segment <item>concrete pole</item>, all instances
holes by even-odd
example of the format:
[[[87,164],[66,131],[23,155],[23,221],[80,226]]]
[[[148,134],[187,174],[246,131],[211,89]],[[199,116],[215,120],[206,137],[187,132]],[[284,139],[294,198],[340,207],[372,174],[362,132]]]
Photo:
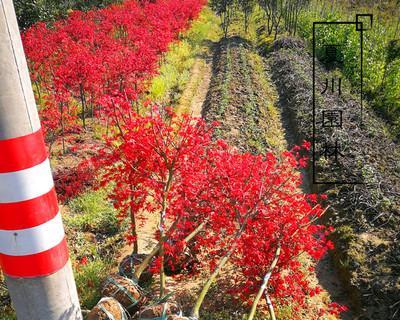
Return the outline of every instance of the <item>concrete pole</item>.
[[[18,320],[71,320],[82,319],[77,292],[70,263],[61,219],[55,194],[52,176],[40,129],[40,124],[26,61],[23,49],[12,0],[0,0],[0,266],[5,276],[6,282]]]

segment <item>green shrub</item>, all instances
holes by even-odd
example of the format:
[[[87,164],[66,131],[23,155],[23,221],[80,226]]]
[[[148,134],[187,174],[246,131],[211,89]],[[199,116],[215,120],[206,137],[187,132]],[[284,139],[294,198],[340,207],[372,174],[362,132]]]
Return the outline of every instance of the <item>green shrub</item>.
[[[342,36],[343,46],[341,47],[343,54],[343,71],[345,75],[356,88],[360,88],[361,72],[361,54],[360,39],[359,32],[356,30],[354,25],[349,25],[345,30]]]
[[[340,15],[336,12],[331,12],[325,13],[318,11],[314,11],[310,9],[303,10],[299,13],[297,29],[297,35],[305,39],[311,43],[313,35],[313,23],[319,21],[323,21],[332,22],[341,20]]]
[[[165,97],[168,87],[167,79],[161,75],[159,75],[152,80],[152,83],[150,89],[150,94],[151,98],[156,100],[160,100],[164,97]]]
[[[7,312],[3,314],[1,314],[1,318],[0,319],[3,320],[17,320],[15,313],[12,311],[8,311],[10,312]]]
[[[386,75],[383,80],[381,88],[375,99],[374,104],[390,119],[400,128],[400,58],[395,60],[387,66]]]
[[[105,278],[110,271],[111,267],[111,264],[100,259],[93,260],[88,260],[86,264],[82,264],[78,265],[75,269],[75,279],[79,296],[82,309],[91,309],[94,307],[101,297],[101,283]]]
[[[222,34],[221,30],[219,27],[219,19],[213,12],[209,7],[205,7],[202,11],[198,19],[193,22],[192,27],[188,31],[185,37],[188,40],[192,47],[198,47],[202,45],[204,41],[213,41],[215,42],[219,40]]]
[[[165,63],[162,64],[159,70],[159,75],[153,79],[150,89],[150,94],[151,98],[160,101],[169,102],[168,100],[172,98],[174,101],[175,95],[180,93],[183,89],[190,76],[189,71],[194,61],[193,48],[186,39],[179,43],[175,43],[171,45],[169,50],[165,56]]]
[[[72,200],[69,204],[71,210],[71,214],[65,216],[65,222],[67,226],[83,231],[88,231],[96,233],[109,234],[115,234],[120,228],[115,210],[111,204],[106,199],[106,194],[104,190],[100,190],[96,191],[90,191]]]
[[[387,63],[389,63],[395,60],[400,58],[400,40],[390,40],[387,47]]]
[[[339,55],[343,56],[343,72],[353,85],[359,87],[360,81],[360,33],[356,30],[355,25],[342,26],[332,25],[318,26],[317,39],[318,43],[342,44],[339,50]],[[363,70],[363,79],[364,91],[373,94],[381,84],[384,72],[386,56],[386,49],[388,40],[387,31],[387,26],[380,23],[375,23],[372,28],[364,33],[363,53],[364,57]],[[346,13],[340,11],[340,7],[330,11],[326,11],[323,6],[320,4],[300,13],[298,25],[298,35],[306,39],[311,45],[312,39],[312,30],[313,22],[318,21],[346,21],[353,20],[354,16],[350,18]],[[324,56],[323,47],[317,45],[317,57],[324,62]]]
[[[382,25],[376,24],[371,31],[365,32],[364,43],[364,51],[363,80],[364,90],[369,93],[374,94],[379,88],[383,80],[386,61],[386,48],[387,38],[385,34],[386,30]]]
[[[390,39],[395,33],[397,20],[393,18],[393,12],[384,12],[373,6],[367,9],[374,14],[374,23],[372,29],[363,32],[363,90],[372,100],[372,106],[379,111],[395,125],[395,131],[400,133],[399,93],[397,83],[400,83],[400,75],[397,62],[400,57],[400,49],[399,40]],[[354,24],[347,27],[327,26],[317,29],[321,30],[317,34],[319,42],[325,41],[343,45],[339,54],[343,57],[342,72],[356,89],[360,87],[360,32],[356,31]],[[312,41],[312,27],[314,21],[355,21],[355,12],[348,11],[344,5],[330,6],[324,1],[318,2],[314,1],[311,7],[300,13],[297,34],[309,41],[310,49]],[[317,46],[317,57],[324,62],[324,54],[322,46]]]
[[[15,312],[12,308],[10,303],[10,299],[7,287],[6,286],[3,275],[2,274],[0,270],[0,319],[3,320],[16,320]]]
[[[53,21],[60,18],[66,17],[70,9],[83,10],[88,10],[94,7],[103,7],[113,3],[120,2],[119,0],[61,0],[15,0],[14,4],[20,28],[25,29],[39,21]]]

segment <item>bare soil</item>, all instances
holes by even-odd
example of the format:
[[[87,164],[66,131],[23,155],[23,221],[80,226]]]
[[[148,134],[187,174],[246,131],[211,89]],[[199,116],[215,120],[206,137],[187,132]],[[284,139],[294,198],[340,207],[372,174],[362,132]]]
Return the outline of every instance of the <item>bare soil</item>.
[[[191,70],[191,74],[190,79],[187,84],[183,92],[176,110],[179,112],[191,114],[194,117],[200,117],[204,101],[206,97],[211,79],[212,69],[212,57],[213,45],[211,42],[208,47],[200,56],[196,57],[195,61]]]
[[[400,220],[400,149],[398,143],[389,135],[385,123],[377,117],[364,101],[362,125],[356,125],[354,120],[360,117],[360,108],[359,97],[344,89],[339,101],[344,108],[349,121],[344,122],[340,135],[341,139],[351,142],[349,156],[340,158],[335,172],[319,163],[325,178],[346,180],[357,172],[357,177],[364,183],[355,185],[343,184],[321,186],[318,191],[328,194],[332,208],[327,216],[328,223],[334,225],[336,230],[333,236],[335,243],[333,261],[346,290],[355,315],[353,319],[372,320],[400,319],[400,260],[399,231],[398,227]],[[305,45],[296,40],[282,39],[274,44],[275,51],[269,55],[268,61],[272,71],[272,76],[280,95],[279,105],[282,112],[288,139],[291,145],[298,143],[304,139],[312,141],[312,59]],[[323,91],[323,81],[317,77],[317,94],[318,103],[326,109],[338,104],[338,98],[329,93],[322,96],[318,93]],[[327,73],[323,66],[317,63],[317,74]],[[331,134],[327,139],[335,136]]]

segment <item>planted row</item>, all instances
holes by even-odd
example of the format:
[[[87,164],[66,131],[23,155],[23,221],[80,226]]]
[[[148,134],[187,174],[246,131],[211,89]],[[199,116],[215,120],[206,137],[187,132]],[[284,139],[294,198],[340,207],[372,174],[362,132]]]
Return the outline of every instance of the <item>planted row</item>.
[[[152,76],[157,73],[158,62],[163,53],[167,51],[169,44],[178,38],[179,33],[186,29],[197,15],[205,2],[192,0],[179,1],[170,0],[166,1],[146,2],[128,1],[102,9],[85,12],[73,11],[66,19],[55,22],[49,26],[44,23],[37,23],[22,34],[23,41],[39,106],[39,111],[48,143],[53,143],[61,136],[79,130],[78,119],[82,120],[82,128],[86,127],[86,118],[96,116],[105,121],[108,125],[124,122],[130,115],[131,110],[139,105],[138,97],[145,91]]]
[[[296,258],[300,253],[305,252],[318,260],[332,244],[326,239],[329,229],[312,223],[324,212],[315,195],[306,195],[299,191],[301,177],[297,171],[305,163],[299,147],[276,156],[271,153],[256,155],[241,152],[229,146],[222,140],[212,140],[213,129],[202,120],[185,116],[178,117],[173,111],[154,107],[145,114],[132,116],[131,120],[121,127],[121,132],[108,140],[106,145],[92,161],[101,168],[101,185],[109,185],[113,187],[110,197],[118,211],[120,219],[129,218],[131,233],[128,237],[137,251],[137,225],[147,223],[155,215],[160,223],[159,229],[154,236],[157,242],[140,263],[134,265],[130,276],[138,282],[146,271],[159,275],[159,297],[167,295],[166,272],[170,274],[186,260],[188,250],[195,255],[187,272],[180,275],[192,277],[194,270],[208,270],[210,275],[205,281],[190,312],[191,316],[199,318],[201,308],[213,283],[228,263],[234,265],[236,270],[229,293],[242,299],[248,311],[255,300],[254,311],[257,307],[258,299],[254,299],[263,282],[263,277],[268,277],[268,295],[278,304],[288,304],[300,311],[307,307],[307,294],[320,291],[309,283]],[[304,148],[309,149],[309,144],[305,143]],[[288,273],[297,276],[287,277]]]
[[[400,185],[398,160],[400,156],[398,144],[388,134],[384,123],[375,116],[368,105],[364,105],[362,126],[356,126],[354,119],[358,119],[360,110],[359,99],[345,89],[339,97],[329,92],[322,95],[324,81],[317,76],[316,81],[317,85],[316,94],[321,109],[328,109],[333,105],[343,106],[343,111],[346,116],[342,129],[338,129],[340,141],[349,142],[343,157],[339,157],[335,168],[327,162],[318,161],[320,175],[318,179],[329,180],[342,180],[347,181],[355,174],[363,184],[353,185],[340,184],[321,187],[319,191],[327,193],[332,204],[329,220],[336,228],[334,235],[336,241],[335,260],[345,283],[350,291],[355,311],[372,318],[381,319],[391,318],[396,311],[389,307],[397,301],[398,289],[394,284],[397,280],[396,263],[400,248],[396,239],[399,217],[398,213]],[[280,105],[293,145],[304,139],[312,139],[313,117],[312,104],[309,99],[313,89],[312,76],[312,60],[306,52],[304,42],[283,38],[274,44],[275,50],[268,59],[273,78],[281,98]],[[326,73],[322,65],[316,64],[317,75]],[[332,139],[338,137],[332,134]]]

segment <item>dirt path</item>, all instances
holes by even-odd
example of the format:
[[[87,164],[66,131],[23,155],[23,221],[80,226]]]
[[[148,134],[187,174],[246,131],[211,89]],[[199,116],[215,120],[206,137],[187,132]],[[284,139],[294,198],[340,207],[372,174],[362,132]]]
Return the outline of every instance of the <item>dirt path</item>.
[[[204,104],[208,93],[212,75],[212,64],[214,52],[214,44],[210,43],[207,49],[201,55],[197,57],[191,71],[191,76],[181,97],[180,102],[177,108],[177,113],[186,113],[191,115],[194,117],[201,117]],[[206,277],[199,275],[191,277],[167,277],[167,292],[173,292],[176,300],[179,303],[183,310],[184,314],[189,314],[194,304],[199,289]]]
[[[349,303],[348,296],[343,287],[339,279],[339,276],[336,271],[333,265],[331,257],[327,254],[316,266],[316,278],[320,286],[328,293],[331,300],[336,302],[340,304],[348,306]],[[341,314],[340,319],[343,320],[350,320],[355,319],[353,314],[350,310]]]
[[[213,50],[211,44],[207,51],[195,59],[194,65],[191,70],[191,76],[189,81],[180,99],[179,104],[177,108],[178,113],[186,113],[190,114],[195,117],[200,117],[202,112],[203,105],[207,95],[211,79],[212,73],[212,60]]]
[[[202,73],[200,85],[199,85],[190,107],[190,112],[191,112],[193,116],[200,117],[202,109],[208,90],[211,79],[212,68],[211,63],[211,59],[207,59],[203,61],[202,62],[203,68],[201,69]]]

